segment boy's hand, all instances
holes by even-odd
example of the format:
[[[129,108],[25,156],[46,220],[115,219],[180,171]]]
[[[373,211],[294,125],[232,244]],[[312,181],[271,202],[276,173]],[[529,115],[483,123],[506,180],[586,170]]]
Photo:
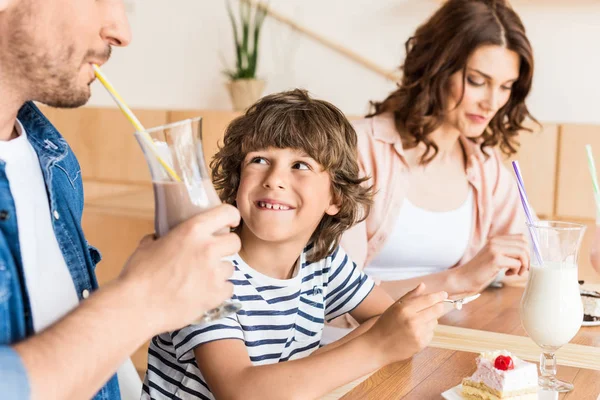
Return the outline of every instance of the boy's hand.
[[[150,330],[149,335],[180,328],[188,324],[232,295],[233,285],[227,281],[233,272],[233,264],[221,260],[239,251],[240,241],[237,235],[229,232],[229,228],[239,225],[240,217],[238,210],[230,205],[221,205],[198,215],[179,225],[165,236],[155,240],[150,237],[144,238],[135,252],[128,261],[119,279],[125,288],[127,297],[122,301],[134,301],[147,322]]]
[[[446,292],[440,292],[424,295],[425,286],[422,282],[414,289],[401,298],[386,310],[370,330],[364,334],[369,336],[370,342],[383,358],[385,364],[407,359],[427,346],[433,338],[433,332],[438,320],[444,313],[444,301],[448,296]]]

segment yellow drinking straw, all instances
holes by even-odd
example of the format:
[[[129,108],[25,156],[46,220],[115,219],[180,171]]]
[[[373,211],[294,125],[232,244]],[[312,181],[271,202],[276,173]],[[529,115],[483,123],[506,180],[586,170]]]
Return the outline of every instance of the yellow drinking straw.
[[[588,144],[585,146],[588,160],[588,165],[592,179],[593,186],[594,192],[594,196],[598,215],[600,215],[600,190],[597,177],[594,159],[593,157],[591,145]]]
[[[149,148],[153,153],[161,165],[172,179],[177,182],[180,182],[181,180],[175,171],[162,159],[157,150],[150,135],[146,131],[141,123],[126,104],[125,102],[96,64],[92,64],[96,76],[103,85],[124,114],[147,143]]]

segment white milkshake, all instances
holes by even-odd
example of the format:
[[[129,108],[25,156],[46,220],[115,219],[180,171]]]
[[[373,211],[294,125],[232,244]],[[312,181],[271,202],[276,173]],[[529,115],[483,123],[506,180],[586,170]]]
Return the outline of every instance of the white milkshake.
[[[547,347],[558,348],[567,343],[575,336],[582,324],[583,312],[582,302],[579,292],[577,264],[572,264],[547,262],[542,266],[531,266],[529,279],[522,299],[520,312],[522,325],[533,341],[541,347]]]

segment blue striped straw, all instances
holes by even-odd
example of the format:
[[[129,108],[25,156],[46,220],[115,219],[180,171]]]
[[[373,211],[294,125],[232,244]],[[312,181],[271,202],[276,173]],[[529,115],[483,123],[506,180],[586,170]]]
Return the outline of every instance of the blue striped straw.
[[[517,179],[517,183],[519,191],[521,202],[525,212],[529,225],[528,225],[530,232],[532,240],[534,252],[538,262],[541,267],[543,265],[543,261],[539,247],[539,243],[537,237],[537,235],[532,226],[534,221],[532,214],[531,208],[529,204],[524,185],[518,162],[513,160],[512,164]]]

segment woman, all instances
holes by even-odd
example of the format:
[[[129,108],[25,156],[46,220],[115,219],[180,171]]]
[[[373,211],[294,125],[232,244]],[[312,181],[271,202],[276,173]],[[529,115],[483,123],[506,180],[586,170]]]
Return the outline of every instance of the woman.
[[[364,173],[371,177],[376,192],[375,203],[368,219],[347,233],[342,244],[358,264],[365,265],[369,274],[382,281],[382,286],[396,299],[423,281],[430,291],[445,290],[452,295],[481,291],[503,271],[508,275],[523,275],[529,268],[528,246],[523,215],[514,178],[502,164],[503,154],[507,156],[516,153],[518,133],[526,129],[523,124],[526,119],[534,120],[524,102],[531,89],[533,70],[533,54],[523,25],[517,14],[503,1],[468,0],[449,0],[407,41],[403,77],[398,89],[380,103],[375,103],[375,112],[354,124],[359,138],[359,157]]]

